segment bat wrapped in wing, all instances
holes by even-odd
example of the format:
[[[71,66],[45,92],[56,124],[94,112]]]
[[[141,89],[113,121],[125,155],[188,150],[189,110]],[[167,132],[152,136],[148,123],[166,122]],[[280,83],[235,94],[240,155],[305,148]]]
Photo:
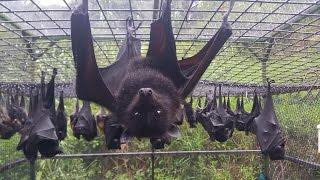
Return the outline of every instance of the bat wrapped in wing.
[[[248,122],[251,118],[250,113],[246,112],[244,108],[244,102],[243,95],[241,95],[241,100],[239,96],[237,99],[237,103],[236,108],[235,114],[236,112],[236,120],[235,125],[237,130],[240,131],[246,131]]]
[[[247,134],[250,132],[254,134],[255,134],[254,129],[254,119],[260,115],[261,108],[261,104],[257,95],[255,91],[254,94],[254,96],[252,109],[250,113],[250,118],[246,125],[246,130],[245,130]]]
[[[162,14],[160,18],[151,24],[150,41],[148,50],[145,58],[139,56],[122,58],[116,61],[106,68],[102,69],[98,68],[95,57],[88,13],[88,4],[87,0],[83,0],[82,5],[77,8],[72,14],[71,19],[71,31],[72,47],[76,71],[76,91],[78,98],[97,103],[107,108],[111,113],[113,117],[125,130],[128,135],[136,137],[158,138],[162,138],[178,133],[171,130],[177,131],[176,125],[179,118],[175,118],[180,111],[182,102],[190,93],[194,88],[204,72],[232,33],[230,27],[225,17],[221,27],[216,34],[198,54],[193,57],[184,60],[189,66],[183,66],[177,61],[175,42],[172,29],[171,20],[171,0],[166,1],[163,7]],[[191,65],[193,69],[188,73],[185,72]]]
[[[25,153],[26,158],[32,162],[36,160],[38,151],[39,151],[42,156],[47,157],[52,157],[62,152],[59,148],[59,143],[55,128],[52,122],[51,109],[53,104],[52,100],[54,100],[54,79],[56,74],[53,74],[51,79],[47,86],[47,90],[43,89],[44,78],[42,81],[42,87],[40,97],[37,92],[35,97],[32,93],[30,93],[29,110],[28,118],[24,127],[21,131],[21,138],[19,143],[16,150],[21,150]],[[41,94],[46,91],[45,95]],[[46,96],[46,99],[41,99]]]
[[[220,142],[224,142],[229,139],[232,135],[233,133],[234,123],[230,114],[227,113],[226,105],[224,105],[222,100],[221,85],[219,87],[219,95],[217,108],[212,111],[209,116],[211,121],[213,125],[213,138],[218,141]]]
[[[60,92],[59,100],[59,104],[56,111],[56,116],[54,125],[55,125],[57,135],[59,140],[64,140],[66,138],[67,134],[67,116],[65,110],[64,104],[63,91]]]
[[[13,127],[10,117],[9,117],[7,109],[5,105],[6,104],[3,98],[2,93],[0,93],[0,138],[3,139],[10,139],[16,132],[16,131]]]
[[[97,135],[97,128],[95,119],[92,113],[91,108],[90,102],[86,101],[83,101],[83,105],[80,110],[80,111],[72,115],[72,126],[73,134],[76,138],[80,139],[81,135],[85,140],[89,141],[93,140]]]
[[[194,110],[192,106],[193,102],[193,97],[191,94],[190,99],[190,101],[189,102],[185,102],[184,107],[185,112],[186,116],[186,119],[189,124],[190,128],[194,128],[196,127],[196,123],[197,123]]]
[[[280,124],[277,118],[274,108],[271,92],[271,86],[269,81],[268,83],[268,89],[266,97],[264,106],[259,116],[254,119],[255,130],[254,131],[256,134],[262,153],[269,156],[271,160],[280,160],[284,158],[285,154],[285,141]]]
[[[213,98],[210,100],[205,100],[209,103],[205,104],[204,108],[201,109],[200,107],[201,103],[201,99],[199,99],[198,103],[198,107],[195,112],[196,121],[200,123],[204,129],[209,135],[211,140],[213,141],[215,140],[214,135],[214,127],[212,122],[210,118],[213,112],[217,107],[217,102],[216,104],[217,99],[216,94],[216,90],[215,88]]]

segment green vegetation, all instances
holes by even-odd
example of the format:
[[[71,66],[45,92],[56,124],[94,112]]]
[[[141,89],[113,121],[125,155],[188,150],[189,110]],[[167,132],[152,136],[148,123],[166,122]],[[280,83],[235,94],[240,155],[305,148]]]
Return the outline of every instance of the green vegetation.
[[[155,175],[156,179],[216,179],[220,180],[229,179],[256,179],[262,171],[262,157],[255,155],[222,155],[216,156],[200,155],[202,156],[182,157],[156,157],[155,164]],[[70,159],[38,160],[36,165],[37,179],[115,179],[119,180],[126,179],[150,179],[151,173],[151,161],[149,157],[137,157],[131,158],[119,157],[117,158],[94,158]],[[287,153],[311,161],[320,162],[319,156],[316,153],[316,145],[313,143],[316,141],[315,126],[319,123],[320,111],[319,107],[320,103],[319,99],[314,101],[304,100],[298,100],[306,94],[301,94],[276,96],[274,101],[276,106],[277,113],[287,138]],[[182,127],[183,136],[179,139],[174,140],[171,145],[167,146],[163,151],[182,150],[213,150],[236,149],[258,149],[253,135],[246,136],[243,132],[235,132],[234,136],[225,143],[211,142],[206,133],[199,124],[196,129],[189,129],[186,123]],[[65,141],[61,142],[61,146],[65,154],[80,153],[112,152],[107,150],[104,145],[104,138],[102,135],[91,142],[87,142],[83,140],[78,140],[72,136],[71,130],[69,129],[69,135]],[[286,162],[277,162],[272,164],[274,177],[285,177],[291,179],[291,177],[314,177],[315,173],[305,168],[299,167],[298,165]],[[14,138],[8,141],[1,140],[0,155],[0,163],[8,162],[23,156],[21,152],[14,151],[19,138],[17,134]],[[29,179],[29,164],[24,164],[1,174],[0,179]],[[150,145],[148,140],[135,140],[128,144],[127,151],[150,151]],[[74,106],[74,100],[70,99],[65,101],[68,114],[72,113]],[[245,108],[249,111],[251,107],[251,100],[247,99]],[[93,106],[94,113],[98,112],[97,106]],[[235,99],[232,99],[232,105],[235,106]]]

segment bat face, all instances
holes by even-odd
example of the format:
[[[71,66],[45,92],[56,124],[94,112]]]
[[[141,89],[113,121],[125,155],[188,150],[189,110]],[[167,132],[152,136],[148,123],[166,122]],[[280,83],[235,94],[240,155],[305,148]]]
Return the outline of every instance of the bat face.
[[[120,90],[118,94],[118,108],[116,112],[117,119],[125,126],[126,132],[130,135],[138,137],[162,137],[168,131],[172,124],[175,124],[177,120],[176,115],[180,105],[180,100],[176,88],[170,79],[167,78],[162,74],[157,71],[152,69],[152,66],[148,64],[153,59],[147,59],[134,62],[128,69],[129,73],[120,86]]]

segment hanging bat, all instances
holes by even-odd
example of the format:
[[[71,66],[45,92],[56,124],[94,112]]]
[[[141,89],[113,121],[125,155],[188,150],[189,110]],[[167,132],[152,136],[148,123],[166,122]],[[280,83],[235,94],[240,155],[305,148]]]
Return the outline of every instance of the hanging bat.
[[[74,11],[71,17],[71,31],[72,47],[77,76],[76,79],[76,91],[78,98],[97,103],[107,108],[111,113],[113,119],[124,128],[127,135],[137,137],[160,138],[177,134],[176,121],[176,116],[183,101],[190,93],[194,88],[206,69],[232,33],[228,23],[226,19],[216,34],[204,47],[199,53],[192,57],[185,59],[181,62],[177,60],[175,43],[171,23],[171,12],[170,8],[171,0],[165,3],[161,17],[156,21],[151,24],[150,40],[149,47],[146,57],[132,57],[120,59],[106,68],[102,69],[98,68],[95,58],[88,14],[88,4],[87,0],[83,0],[83,4]]]
[[[51,79],[47,86],[47,90],[42,89],[42,88],[46,86],[41,85],[41,94],[40,96],[36,92],[36,96],[33,96],[32,91],[30,92],[29,111],[28,117],[24,127],[21,131],[21,136],[20,141],[17,147],[17,150],[22,150],[24,153],[27,159],[32,162],[36,161],[38,150],[43,157],[52,157],[62,152],[59,148],[58,138],[56,133],[55,128],[52,122],[51,109],[53,104],[52,100],[54,96],[54,84],[55,73]],[[46,96],[45,100],[41,99]],[[42,94],[42,93],[46,92],[46,95]],[[41,84],[45,83],[42,80]]]
[[[185,102],[184,107],[185,112],[187,121],[189,124],[190,128],[195,128],[196,126],[197,121],[196,120],[195,113],[192,107],[193,99],[192,95],[190,96],[190,100],[189,102]]]
[[[100,106],[100,108],[99,112],[96,116],[96,120],[98,127],[102,133],[103,131],[104,133],[105,125],[105,121],[109,121],[106,119],[108,118],[106,114],[105,108],[102,106]]]
[[[55,127],[57,135],[59,140],[64,140],[66,138],[67,134],[67,116],[65,112],[64,102],[63,95],[63,91],[60,92],[59,100],[59,104],[56,111]]]
[[[14,128],[12,126],[11,120],[8,114],[7,109],[5,106],[5,102],[3,98],[2,93],[0,93],[0,138],[3,139],[10,139],[16,132]]]
[[[200,108],[201,104],[201,100],[199,97],[198,106],[195,112],[196,121],[200,123],[204,129],[208,134],[211,140],[213,141],[215,140],[214,135],[214,127],[212,122],[210,118],[211,114],[211,112],[217,107],[214,107],[214,103],[215,105],[217,100],[216,97],[216,91],[214,91],[214,95],[212,100],[210,100],[210,103],[206,104],[205,104],[204,108]],[[211,108],[206,107],[210,104]]]
[[[8,96],[7,101],[7,111],[10,118],[11,123],[13,128],[17,133],[22,128],[25,123],[27,117],[27,113],[24,107],[21,107],[19,104],[19,99],[18,92],[14,92],[16,93],[13,95],[12,94],[10,95],[11,99],[10,101]],[[21,98],[20,104],[23,105],[24,97],[22,100]]]
[[[227,140],[231,137],[232,137],[233,131],[233,124],[234,124],[230,115],[227,113],[226,104],[224,104],[222,100],[221,85],[219,87],[219,95],[217,108],[213,110],[210,114],[210,119],[213,125],[213,138],[218,141],[220,142],[224,142]]]
[[[241,95],[241,100],[239,96],[237,99],[236,109],[235,114],[236,112],[236,121],[235,125],[237,130],[240,131],[246,131],[247,128],[247,124],[251,117],[250,118],[250,113],[246,112],[244,108],[244,104],[243,95]]]
[[[90,102],[86,101],[83,101],[83,105],[80,110],[79,112],[72,116],[72,120],[73,134],[77,139],[80,139],[81,135],[85,140],[89,141],[93,140],[97,135],[97,129],[96,122],[91,110]]]
[[[284,158],[285,154],[285,140],[283,136],[279,121],[278,120],[275,113],[274,108],[271,92],[271,83],[272,82],[268,81],[268,89],[263,110],[262,110],[260,115],[254,119],[255,130],[256,134],[262,153],[269,156],[271,160],[280,160]]]
[[[254,119],[260,115],[261,107],[261,105],[258,97],[256,93],[257,92],[254,92],[254,96],[252,109],[250,113],[250,118],[246,125],[246,131],[245,129],[247,136],[250,131],[252,133],[255,134],[254,129]]]

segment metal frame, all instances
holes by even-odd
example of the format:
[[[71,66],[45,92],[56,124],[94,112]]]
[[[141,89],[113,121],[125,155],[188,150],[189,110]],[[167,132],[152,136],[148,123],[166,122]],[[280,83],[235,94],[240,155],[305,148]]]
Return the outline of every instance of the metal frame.
[[[320,41],[318,37],[320,33],[320,1],[291,1],[241,0],[236,2],[236,6],[231,13],[230,20],[234,30],[234,35],[220,52],[203,77],[203,79],[217,81],[237,83],[246,83],[250,82],[261,83],[259,63],[250,52],[260,55],[267,49],[266,40],[272,37],[276,42],[270,54],[270,60],[267,64],[267,74],[279,84],[292,81],[293,84],[310,83],[314,81],[314,77],[308,77],[302,82],[294,82],[304,75],[305,67],[313,66],[319,72],[320,66],[319,60],[320,56]],[[23,71],[16,63],[26,64],[43,52],[39,62],[42,69],[50,69],[57,67],[62,70],[57,80],[66,83],[72,82],[69,77],[74,74],[74,70],[69,68],[67,72],[63,70],[66,66],[62,59],[53,54],[52,48],[66,55],[67,60],[72,60],[72,55],[70,45],[70,27],[62,25],[71,21],[69,16],[58,18],[51,15],[55,13],[66,13],[71,14],[74,5],[62,0],[63,9],[51,8],[44,8],[32,0],[27,0],[33,8],[27,9],[11,9],[10,3],[23,2],[22,0],[0,1],[0,34],[5,32],[9,35],[0,39],[0,65],[8,67],[15,67]],[[105,7],[100,0],[92,0],[89,9],[89,13],[100,13],[103,17],[99,19],[91,17],[93,33],[96,56],[101,64],[109,64],[113,62],[121,42],[125,35],[125,17],[116,18],[111,14],[126,13],[136,21],[143,21],[142,25],[135,35],[143,40],[142,52],[146,53],[150,24],[160,13],[162,1],[155,0],[152,7],[142,9],[137,6],[137,1],[127,0],[127,7],[111,8]],[[225,11],[227,0],[212,1],[204,0],[191,0],[187,1],[175,0],[173,4],[172,14],[178,14],[178,18],[172,17],[173,29],[177,43],[177,54],[181,59],[192,55],[204,45],[218,28],[215,24],[220,24],[222,20],[221,16]],[[31,70],[24,72],[15,72],[8,75],[7,79],[14,80],[35,74]],[[258,11],[257,7],[265,4],[274,7],[268,11]],[[42,19],[29,19],[26,15],[34,13],[41,14]],[[59,32],[59,35],[52,36],[45,33],[46,30]],[[138,16],[139,13],[153,13],[153,16],[147,17]],[[41,23],[52,23],[52,26],[42,27],[35,25]],[[180,8],[183,2],[188,4],[186,9]],[[200,4],[211,9],[196,8]],[[299,6],[300,12],[289,9]],[[202,18],[192,17],[200,14],[205,14]],[[105,29],[108,33],[94,33]],[[115,22],[123,22],[123,25],[114,25]],[[274,18],[285,17],[282,21]],[[107,23],[107,28],[99,23]],[[242,43],[248,43],[245,48]],[[255,20],[252,16],[260,17]],[[38,77],[33,81],[39,81]],[[10,20],[9,16],[15,18]],[[51,50],[49,44],[53,45]],[[0,80],[5,78],[0,76]]]

